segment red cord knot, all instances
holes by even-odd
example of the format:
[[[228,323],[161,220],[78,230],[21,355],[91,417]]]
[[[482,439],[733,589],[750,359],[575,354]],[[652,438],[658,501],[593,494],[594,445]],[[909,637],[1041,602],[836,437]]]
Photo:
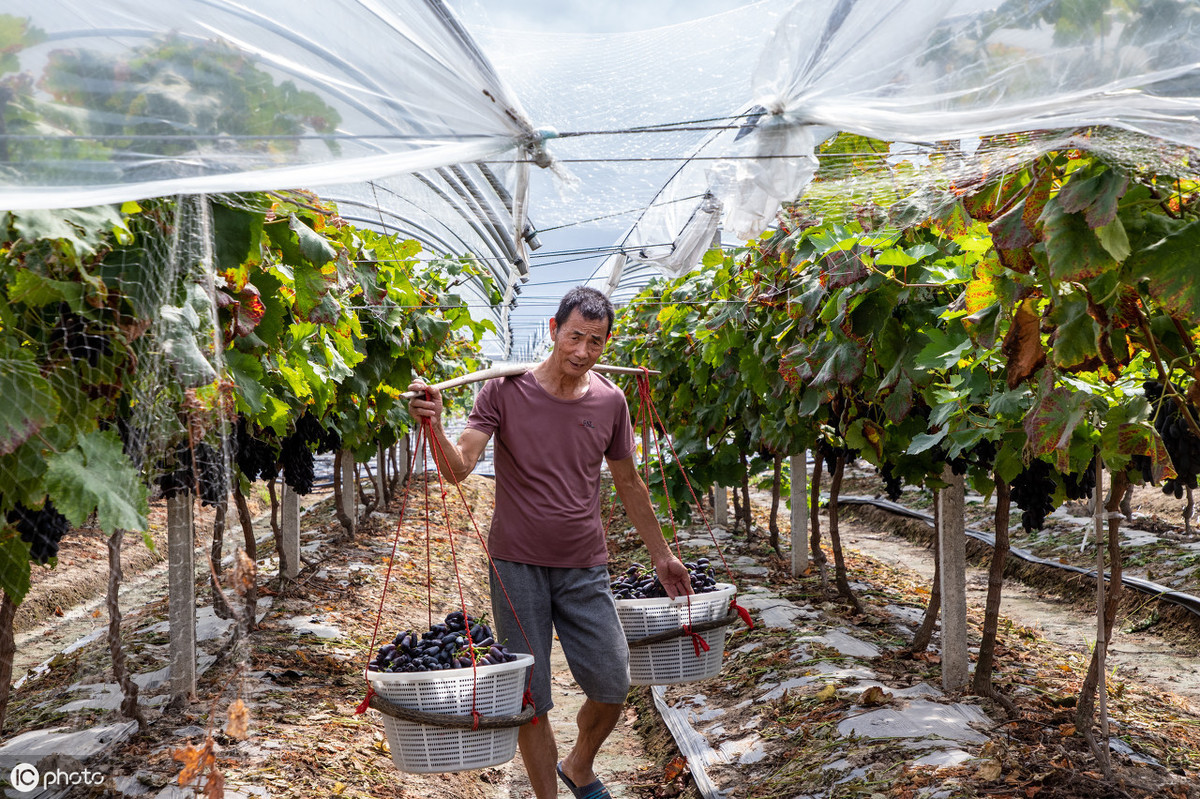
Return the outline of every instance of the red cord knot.
[[[482,714],[479,710],[472,709],[471,714],[473,719],[472,730],[476,731],[480,729],[480,723],[482,718]]]
[[[522,702],[522,709],[529,706],[535,706],[535,701],[533,697],[531,689],[527,688],[523,693]],[[531,721],[535,726],[538,722],[538,716],[535,714]]]
[[[357,708],[355,712],[355,715],[363,714],[369,708],[370,700],[376,694],[372,686],[368,685],[368,689],[364,699]]]
[[[748,610],[738,604],[735,596],[730,603],[730,609],[736,612],[749,629],[754,629],[754,624]]]
[[[685,625],[682,627],[684,634],[691,638],[693,645],[696,657],[700,657],[703,652],[707,652],[711,649],[709,645],[702,635],[694,631],[690,625]]]

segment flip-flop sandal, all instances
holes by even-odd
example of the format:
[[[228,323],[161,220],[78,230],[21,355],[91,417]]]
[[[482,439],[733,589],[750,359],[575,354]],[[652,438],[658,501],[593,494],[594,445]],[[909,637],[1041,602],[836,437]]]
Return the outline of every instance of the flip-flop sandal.
[[[613,799],[611,794],[601,780],[597,779],[582,787],[577,786],[567,777],[562,769],[561,762],[556,765],[557,774],[564,784],[577,799]]]

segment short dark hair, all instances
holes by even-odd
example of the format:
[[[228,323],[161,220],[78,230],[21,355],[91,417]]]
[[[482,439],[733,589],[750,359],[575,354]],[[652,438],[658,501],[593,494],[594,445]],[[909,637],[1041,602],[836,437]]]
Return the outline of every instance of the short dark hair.
[[[560,327],[565,324],[572,311],[577,310],[585,319],[594,320],[606,319],[608,327],[608,333],[611,333],[615,315],[614,308],[608,297],[598,290],[587,286],[579,286],[572,289],[563,296],[555,316],[556,325]]]

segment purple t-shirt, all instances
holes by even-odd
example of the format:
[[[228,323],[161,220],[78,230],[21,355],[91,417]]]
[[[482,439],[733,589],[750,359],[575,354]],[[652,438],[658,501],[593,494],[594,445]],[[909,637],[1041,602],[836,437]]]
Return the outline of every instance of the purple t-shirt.
[[[586,568],[607,563],[607,551],[600,514],[599,488],[603,459],[623,460],[634,453],[633,432],[625,396],[612,382],[593,372],[587,392],[577,400],[559,400],[541,386],[531,371],[520,376],[488,380],[478,395],[466,426],[493,436],[496,479],[496,499],[489,540],[489,554],[498,559],[547,567]]]

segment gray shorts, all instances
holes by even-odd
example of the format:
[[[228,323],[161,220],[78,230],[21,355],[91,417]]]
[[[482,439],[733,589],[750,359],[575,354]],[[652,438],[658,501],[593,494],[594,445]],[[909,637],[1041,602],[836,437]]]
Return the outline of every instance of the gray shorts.
[[[550,661],[553,636],[556,632],[573,677],[588,698],[598,702],[620,704],[625,702],[630,688],[628,648],[610,589],[610,578],[605,566],[586,568],[552,568],[497,560],[490,579],[494,626],[498,637],[511,651],[532,654],[535,658],[532,679],[532,690],[537,714],[543,714],[552,707]]]

